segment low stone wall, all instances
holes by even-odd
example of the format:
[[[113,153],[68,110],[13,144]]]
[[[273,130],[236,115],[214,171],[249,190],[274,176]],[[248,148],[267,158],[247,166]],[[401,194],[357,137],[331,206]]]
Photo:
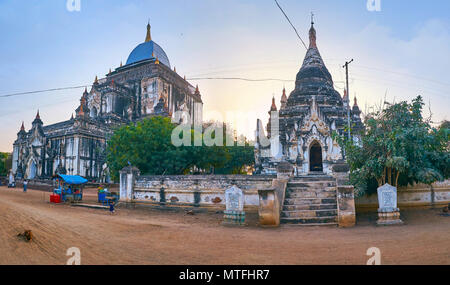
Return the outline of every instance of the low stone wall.
[[[440,206],[450,203],[450,179],[443,182],[438,182],[431,185],[419,184],[412,186],[404,187],[400,187],[397,192],[399,208],[406,207],[419,207]],[[357,209],[361,210],[368,209],[378,209],[378,198],[376,193],[360,197],[355,199]]]
[[[28,180],[28,184],[27,188],[31,190],[36,190],[48,192],[52,192],[54,188],[55,183],[51,180],[39,180],[35,179],[37,180]],[[16,188],[23,188],[23,181],[22,179],[18,179],[14,182],[16,182]]]
[[[138,176],[138,169],[129,168],[128,170],[124,169],[121,173],[121,201],[133,203],[146,203],[158,205],[178,206],[213,207],[223,209],[225,208],[225,190],[234,185],[240,188],[244,193],[244,203],[246,210],[257,211],[259,203],[258,189],[267,188],[271,187],[273,178],[272,176],[219,175],[189,176]]]

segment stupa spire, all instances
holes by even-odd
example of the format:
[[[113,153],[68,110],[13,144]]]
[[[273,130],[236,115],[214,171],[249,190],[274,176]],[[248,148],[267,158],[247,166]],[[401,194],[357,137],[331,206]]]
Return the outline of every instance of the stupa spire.
[[[283,91],[281,99],[281,108],[284,108],[286,106],[288,99],[286,94],[286,90],[287,89],[283,88]]]
[[[316,31],[314,27],[314,15],[315,14],[311,13],[311,27],[309,32],[309,36],[310,44],[309,48],[317,48],[316,41]]]
[[[152,41],[151,34],[151,26],[149,21],[147,27],[147,32],[145,42],[149,42]]]
[[[275,101],[275,97],[273,97],[272,102],[271,108],[270,111],[272,112],[273,111],[277,111],[277,109]]]

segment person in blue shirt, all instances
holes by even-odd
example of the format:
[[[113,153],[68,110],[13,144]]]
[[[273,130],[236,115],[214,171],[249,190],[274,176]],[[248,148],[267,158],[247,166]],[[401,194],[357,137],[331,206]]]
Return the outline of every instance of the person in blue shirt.
[[[115,212],[115,202],[113,201],[111,201],[109,205],[110,207],[110,209],[109,210],[111,215],[113,215]]]
[[[27,188],[28,182],[27,180],[24,180],[23,185],[23,192],[27,192]]]

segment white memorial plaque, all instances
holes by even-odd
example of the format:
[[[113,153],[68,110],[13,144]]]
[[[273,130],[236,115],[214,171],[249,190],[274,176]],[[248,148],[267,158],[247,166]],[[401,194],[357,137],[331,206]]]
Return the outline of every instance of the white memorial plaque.
[[[379,208],[380,209],[385,212],[391,211],[395,211],[397,208],[397,188],[388,184],[385,184],[377,189],[378,194]]]
[[[244,207],[244,195],[242,190],[235,186],[232,186],[232,187],[226,190],[225,193],[226,210],[229,211],[243,211]]]

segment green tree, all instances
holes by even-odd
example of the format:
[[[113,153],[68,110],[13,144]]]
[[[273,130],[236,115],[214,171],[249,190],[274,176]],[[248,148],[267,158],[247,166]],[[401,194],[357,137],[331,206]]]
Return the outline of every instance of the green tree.
[[[189,167],[187,155],[189,153],[185,147],[175,147],[171,142],[171,133],[175,127],[168,118],[158,117],[153,117],[139,122],[135,124],[131,124],[117,129],[109,141],[107,148],[107,161],[112,173],[113,178],[117,180],[118,171],[130,163],[139,168],[142,173],[151,175],[174,174],[179,174]]]
[[[175,147],[172,143],[172,133],[176,127],[169,118],[159,117],[153,117],[139,122],[118,128],[107,143],[107,162],[111,170],[111,177],[117,181],[119,171],[129,163],[139,168],[141,173],[151,175],[168,175],[214,173],[221,174],[237,174],[245,173],[245,167],[254,165],[253,148],[248,143],[244,146],[225,146],[226,135],[222,136],[224,146],[207,146],[203,143],[197,147],[192,143],[198,140],[203,142],[203,134],[191,131],[191,145]],[[214,130],[212,137],[216,135]]]
[[[11,154],[7,153],[0,153],[0,176],[6,176],[8,173],[11,167]]]
[[[404,101],[396,104],[389,104],[382,110],[369,114],[365,119],[365,129],[361,136],[361,142],[348,141],[344,136],[336,136],[344,150],[350,167],[350,181],[357,189],[358,194],[362,194],[368,191],[371,181],[375,180],[378,187],[388,183],[395,187],[415,183],[423,183],[428,184],[448,178],[449,174],[450,157],[448,146],[448,128],[437,129],[430,126],[430,120],[425,120],[422,115],[422,111],[424,104],[420,95],[410,103]]]

